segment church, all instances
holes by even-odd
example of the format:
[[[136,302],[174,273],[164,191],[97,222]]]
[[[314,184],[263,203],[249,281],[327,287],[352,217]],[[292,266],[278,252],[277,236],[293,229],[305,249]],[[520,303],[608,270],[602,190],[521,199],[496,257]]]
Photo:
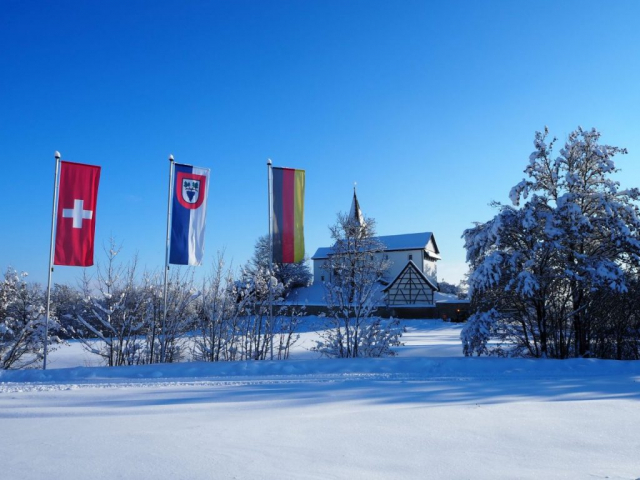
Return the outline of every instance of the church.
[[[389,268],[378,284],[379,300],[377,314],[382,317],[417,318],[439,318],[462,321],[468,316],[469,301],[459,299],[452,295],[440,293],[438,288],[437,263],[441,257],[435,237],[431,231],[396,235],[385,235],[376,237],[383,249],[374,253],[389,262]],[[319,314],[326,311],[325,292],[325,284],[331,281],[332,272],[327,267],[327,261],[333,253],[332,247],[320,247],[311,258],[313,265],[313,284],[308,287],[294,289],[287,299],[286,303],[306,306],[307,314]],[[348,221],[357,226],[362,226],[365,221],[354,189]]]
[[[385,276],[381,281],[381,289],[384,295],[384,303],[389,306],[434,306],[435,302],[434,293],[438,291],[437,282],[437,269],[436,262],[441,258],[433,232],[420,232],[407,234],[382,236],[375,237],[383,247],[382,251],[374,253],[390,263]],[[331,281],[331,272],[325,268],[325,263],[332,254],[332,247],[320,247],[311,258],[313,265],[313,285],[322,285],[327,281]],[[355,190],[349,215],[349,222],[359,226],[365,224]]]
[[[433,232],[423,232],[381,236],[376,237],[383,249],[374,253],[389,263],[389,267],[379,284],[379,304],[377,313],[384,317],[389,316],[409,318],[446,318],[454,320],[464,320],[468,307],[468,300],[459,300],[455,296],[439,293],[437,277],[437,262],[442,258]],[[324,299],[325,283],[331,281],[332,272],[327,267],[327,262],[333,253],[332,247],[320,247],[311,258],[313,265],[313,284],[309,287],[296,289],[286,303],[306,304],[308,313],[321,313],[326,305]],[[353,196],[348,222],[360,227],[365,223],[355,190]]]

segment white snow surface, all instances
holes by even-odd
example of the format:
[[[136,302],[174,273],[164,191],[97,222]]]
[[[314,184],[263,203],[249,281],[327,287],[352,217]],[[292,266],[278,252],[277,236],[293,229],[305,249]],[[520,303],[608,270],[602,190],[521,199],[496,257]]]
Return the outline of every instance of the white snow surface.
[[[435,320],[405,321],[408,331],[395,359],[322,359],[306,349],[318,335],[309,327],[288,362],[190,363],[111,368],[91,366],[97,363],[76,344],[57,350],[50,355],[52,370],[0,371],[0,479],[59,479],[406,479],[586,478],[636,479],[640,477],[640,363],[577,359],[568,361],[461,357],[460,326]]]

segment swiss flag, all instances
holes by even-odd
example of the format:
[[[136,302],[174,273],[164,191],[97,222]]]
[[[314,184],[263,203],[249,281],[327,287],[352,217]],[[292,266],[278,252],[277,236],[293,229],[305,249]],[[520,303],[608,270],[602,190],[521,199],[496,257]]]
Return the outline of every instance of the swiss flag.
[[[100,172],[101,167],[97,166],[61,161],[58,208],[57,213],[54,265],[89,266],[93,265],[97,197]]]

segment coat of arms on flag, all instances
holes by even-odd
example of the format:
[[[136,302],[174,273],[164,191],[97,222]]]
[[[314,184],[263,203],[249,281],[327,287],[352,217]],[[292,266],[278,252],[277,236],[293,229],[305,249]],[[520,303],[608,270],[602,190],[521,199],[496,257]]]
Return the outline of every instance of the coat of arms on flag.
[[[192,173],[182,172],[176,172],[177,179],[176,183],[180,188],[180,193],[179,200],[182,206],[189,209],[196,209],[200,207],[204,200],[206,192],[206,176]]]

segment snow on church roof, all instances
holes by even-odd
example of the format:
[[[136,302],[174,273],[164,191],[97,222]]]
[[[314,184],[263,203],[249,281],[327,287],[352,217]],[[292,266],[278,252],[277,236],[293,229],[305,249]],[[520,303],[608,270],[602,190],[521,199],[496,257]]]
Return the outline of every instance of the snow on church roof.
[[[382,236],[376,237],[378,240],[386,246],[385,251],[412,250],[424,249],[432,238],[432,232],[422,232],[418,233]],[[327,258],[332,252],[332,247],[320,247],[313,256],[311,260],[323,259]],[[434,244],[437,255],[439,252],[434,239]]]

